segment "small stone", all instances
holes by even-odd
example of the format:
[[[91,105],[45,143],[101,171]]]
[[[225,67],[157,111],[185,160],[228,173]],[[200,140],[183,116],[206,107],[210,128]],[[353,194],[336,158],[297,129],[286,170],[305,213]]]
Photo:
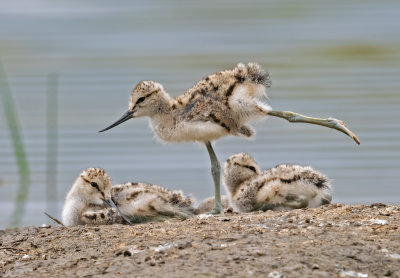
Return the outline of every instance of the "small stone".
[[[319,270],[315,270],[312,274],[312,277],[319,278],[328,278],[332,277],[331,274],[330,274],[327,272]]]
[[[392,276],[393,273],[392,270],[390,270],[390,269],[386,271],[384,275],[384,276],[388,277]]]
[[[388,206],[386,204],[380,203],[374,203],[369,206],[372,208],[382,208]]]
[[[268,278],[284,278],[285,276],[281,273],[277,271],[273,271],[272,273],[271,271],[268,275]]]
[[[256,250],[254,254],[259,257],[264,256],[267,254],[262,250]]]
[[[180,244],[176,247],[181,250],[187,248],[192,247],[192,243],[191,242],[187,242],[183,244]]]
[[[123,253],[124,257],[131,256],[132,256],[132,254],[130,250],[128,249],[129,250],[125,250]]]
[[[156,265],[156,261],[153,259],[151,259],[149,263],[151,267],[152,266],[155,266]]]

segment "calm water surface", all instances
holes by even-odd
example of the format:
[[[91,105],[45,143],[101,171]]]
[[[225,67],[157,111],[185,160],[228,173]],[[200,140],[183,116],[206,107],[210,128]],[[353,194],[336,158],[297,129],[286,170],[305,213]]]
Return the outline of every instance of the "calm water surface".
[[[310,165],[326,174],[334,181],[334,202],[357,203],[400,203],[400,122],[400,4],[396,1],[366,1],[290,2],[273,1],[266,5],[263,1],[250,1],[242,6],[241,1],[201,2],[190,4],[180,1],[167,4],[163,2],[95,2],[63,1],[55,3],[46,1],[2,1],[0,5],[0,58],[7,75],[7,81],[15,101],[31,172],[31,183],[26,210],[21,225],[38,225],[49,222],[42,212],[46,210],[59,218],[64,196],[82,169],[92,166],[100,166],[107,170],[115,183],[127,181],[145,181],[184,191],[200,200],[213,194],[208,155],[204,147],[194,143],[160,145],[151,133],[146,119],[131,120],[106,133],[96,133],[115,120],[127,110],[130,90],[142,79],[158,80],[172,96],[181,94],[204,76],[219,70],[232,67],[238,62],[256,61],[269,70],[273,84],[269,92],[271,107],[281,110],[290,110],[318,117],[334,116],[345,121],[361,140],[360,147],[339,132],[317,126],[292,124],[275,117],[256,124],[257,134],[253,140],[226,138],[217,142],[215,148],[222,164],[231,154],[243,151],[252,154],[264,169],[285,162]],[[0,210],[0,227],[6,227],[14,210],[19,176],[2,102],[0,109]],[[46,93],[49,73],[58,75],[58,149],[56,182],[53,186],[57,195],[53,205],[46,204]]]

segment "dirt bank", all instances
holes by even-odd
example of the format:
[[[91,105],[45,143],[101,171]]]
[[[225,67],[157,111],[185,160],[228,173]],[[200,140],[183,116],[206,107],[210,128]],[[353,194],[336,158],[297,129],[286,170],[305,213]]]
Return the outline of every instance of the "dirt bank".
[[[259,212],[247,214],[228,213],[224,216],[198,217],[183,221],[176,220],[131,226],[116,225],[108,226],[84,226],[68,228],[56,226],[44,227],[29,227],[0,231],[0,276],[9,277],[112,277],[116,276],[123,277],[211,277],[215,276],[258,277],[400,277],[400,206],[387,206],[379,204],[368,206],[330,205],[314,209],[304,209],[286,212]]]

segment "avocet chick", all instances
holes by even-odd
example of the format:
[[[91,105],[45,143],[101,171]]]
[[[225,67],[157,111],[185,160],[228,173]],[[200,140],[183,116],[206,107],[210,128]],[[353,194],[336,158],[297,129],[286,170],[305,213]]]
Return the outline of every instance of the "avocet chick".
[[[215,208],[209,213],[216,214],[223,214],[220,193],[220,165],[211,143],[215,140],[228,135],[250,137],[255,133],[249,122],[265,118],[271,109],[266,102],[267,97],[266,90],[271,84],[269,75],[256,63],[245,64],[239,64],[233,69],[218,72],[203,79],[181,96],[172,99],[160,83],[152,81],[142,81],[138,83],[131,93],[129,104],[129,110],[117,121],[98,132],[108,130],[132,118],[150,117],[150,127],[158,138],[165,142],[187,142],[192,141],[204,143],[209,153],[211,164],[211,170],[214,182],[215,200]]]
[[[267,97],[266,91],[271,85],[270,76],[257,63],[250,63],[246,65],[239,63],[235,68],[218,72],[208,76],[200,81],[182,95],[174,98],[170,96],[161,84],[153,81],[140,81],[131,92],[128,111],[119,119],[99,132],[105,131],[133,118],[146,117],[150,118],[150,127],[158,139],[165,142],[200,142],[206,146],[211,162],[211,171],[214,183],[215,201],[215,206],[210,214],[223,214],[220,192],[220,165],[212,146],[212,142],[222,137],[230,135],[250,138],[256,133],[249,123],[263,119],[268,115],[284,118],[292,122],[300,122],[320,125],[336,129],[350,136],[359,144],[358,138],[349,130],[345,127],[343,121],[332,118],[324,119],[312,118],[288,111],[275,111],[266,103]]]
[[[117,185],[112,188],[112,197],[113,201],[117,206],[122,214],[126,217],[133,223],[139,223],[153,221],[160,221],[172,218],[186,219],[196,214],[196,210],[192,206],[195,201],[191,198],[185,196],[182,191],[173,191],[156,185],[140,182],[138,183],[128,183]]]
[[[67,195],[62,215],[63,225],[70,226],[89,224],[97,225],[118,223],[123,224],[128,224],[144,222],[165,220],[169,218],[176,218],[185,219],[195,214],[196,210],[192,206],[194,199],[185,196],[181,191],[171,191],[162,187],[155,185],[143,183],[128,183],[112,186],[111,180],[107,173],[103,169],[97,168],[88,168],[82,172],[73,185],[70,191]]]
[[[62,221],[64,225],[71,226],[89,224],[93,224],[97,225],[102,224],[123,223],[123,220],[116,210],[109,207],[113,205],[111,197],[111,192],[112,184],[109,176],[102,168],[88,168],[80,174],[74,183],[66,198],[62,214]]]
[[[240,153],[232,156],[226,161],[224,168],[224,180],[229,196],[233,208],[241,212],[248,212],[258,210],[266,210],[270,209],[275,210],[314,207],[330,203],[332,198],[331,187],[327,177],[321,173],[316,171],[310,167],[290,164],[282,164],[261,172],[255,159],[245,153]]]

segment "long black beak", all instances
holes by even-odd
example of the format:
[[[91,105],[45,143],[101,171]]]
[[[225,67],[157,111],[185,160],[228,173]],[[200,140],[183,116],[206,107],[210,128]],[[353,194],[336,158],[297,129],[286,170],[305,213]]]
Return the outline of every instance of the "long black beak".
[[[132,118],[133,112],[131,111],[126,112],[119,120],[118,120],[114,123],[104,129],[100,130],[99,133],[102,132],[103,132],[112,128]]]
[[[112,200],[113,199],[103,199],[104,204],[109,207],[112,208],[114,208],[121,216],[127,223],[132,224],[131,221],[124,216],[119,209]]]

